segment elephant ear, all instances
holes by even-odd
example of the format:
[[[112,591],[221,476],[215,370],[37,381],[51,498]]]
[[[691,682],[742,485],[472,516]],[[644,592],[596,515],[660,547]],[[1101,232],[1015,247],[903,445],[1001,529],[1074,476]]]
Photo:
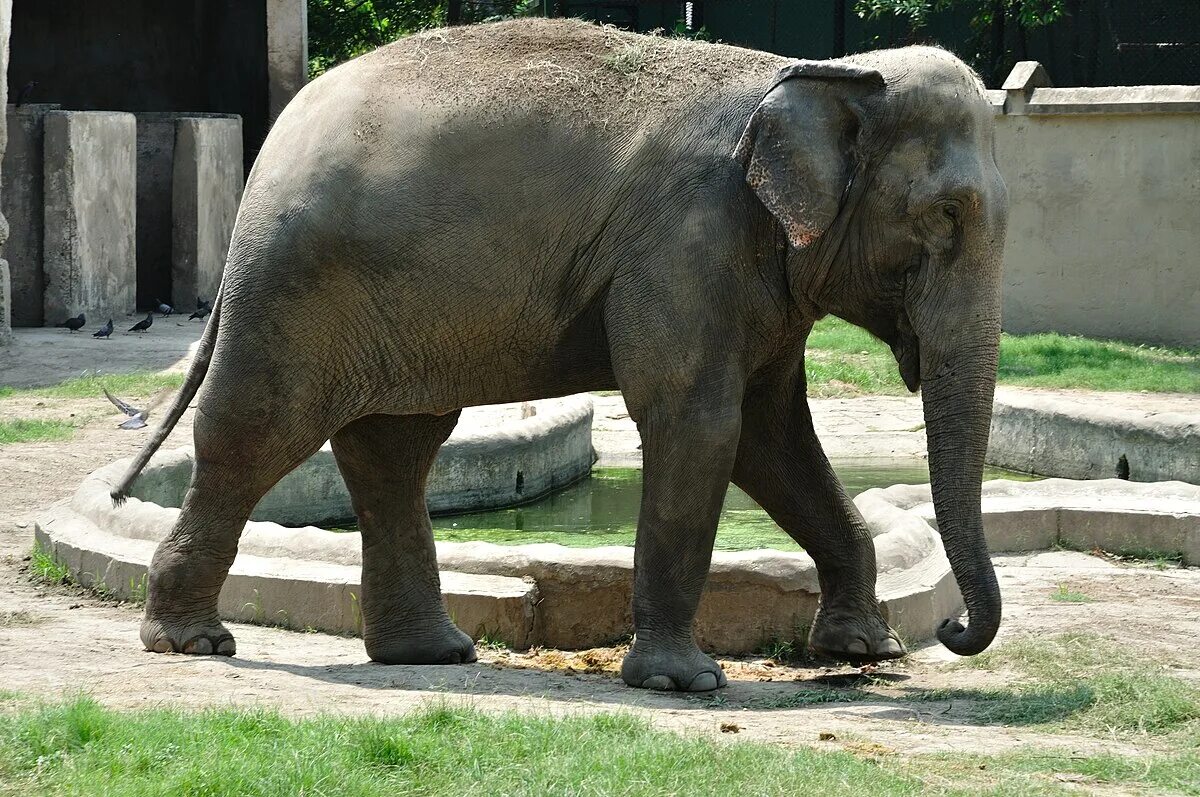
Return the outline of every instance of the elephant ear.
[[[885,84],[879,71],[846,62],[801,60],[783,68],[752,115],[733,154],[745,171],[746,182],[783,227],[792,246],[803,249],[813,244],[833,224],[856,165],[858,137],[862,126],[862,99],[873,92],[882,91]]]

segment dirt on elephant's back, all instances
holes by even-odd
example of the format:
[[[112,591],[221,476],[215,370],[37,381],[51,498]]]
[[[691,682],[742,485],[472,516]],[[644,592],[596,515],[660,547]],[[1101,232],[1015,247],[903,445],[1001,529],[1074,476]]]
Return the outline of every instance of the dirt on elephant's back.
[[[362,67],[386,69],[386,84],[406,91],[415,87],[426,97],[442,103],[483,108],[500,115],[540,110],[555,117],[611,128],[636,125],[690,104],[723,87],[741,85],[765,85],[788,59],[760,51],[665,36],[637,34],[575,20],[532,19],[432,30],[404,38],[360,58]]]

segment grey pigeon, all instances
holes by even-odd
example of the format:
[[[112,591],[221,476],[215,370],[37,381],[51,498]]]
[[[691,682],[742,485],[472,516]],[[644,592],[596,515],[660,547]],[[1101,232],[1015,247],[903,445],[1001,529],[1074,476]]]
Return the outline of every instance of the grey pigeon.
[[[194,312],[189,316],[189,320],[196,319],[204,319],[211,313],[211,309],[207,307],[201,307]]]
[[[113,402],[113,406],[131,418],[118,424],[118,429],[142,429],[146,424],[146,418],[150,418],[150,411],[159,405],[170,390],[164,390],[144,409],[139,409],[126,401],[122,401],[108,391],[108,388],[103,388],[106,399]]]
[[[97,331],[93,333],[93,338],[108,339],[113,330],[113,323],[112,319],[109,319],[106,324]]]
[[[84,326],[86,322],[85,315],[81,313],[76,317],[65,320],[57,325],[59,327],[66,327],[72,333],[78,330]]]
[[[211,310],[211,302],[202,298],[197,295],[196,304],[197,310],[202,310],[206,309]]]
[[[156,298],[155,301],[157,304],[157,310],[164,317],[170,315],[174,312],[174,308],[170,305]]]
[[[152,313],[148,313],[146,318],[136,324],[127,331],[134,332],[136,331],[145,332],[153,325],[153,317]]]

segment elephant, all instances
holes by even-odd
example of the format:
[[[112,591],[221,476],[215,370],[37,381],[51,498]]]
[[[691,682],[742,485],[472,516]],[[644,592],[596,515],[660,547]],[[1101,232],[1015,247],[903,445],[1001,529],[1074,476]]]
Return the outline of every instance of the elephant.
[[[620,674],[631,687],[705,692],[727,684],[722,668],[696,643],[692,624],[706,579],[722,500],[730,481],[744,489],[815,560],[822,597],[808,637],[815,652],[862,663],[906,654],[876,600],[876,558],[868,531],[820,448],[807,401],[804,343],[815,321],[832,313],[888,343],[907,388],[923,395],[934,506],[941,536],[968,613],[968,625],[947,618],[936,635],[951,652],[970,656],[987,648],[999,628],[1001,598],[982,532],[980,495],[999,344],[1001,270],[1008,197],[994,159],[992,108],[978,76],[940,48],[909,47],[817,62],[573,21],[542,19],[457,27],[415,34],[336,67],[303,88],[274,123],[247,180],[216,302],[187,377],[164,419],[111,494],[119,502],[196,395],[194,469],[178,520],[153,554],[140,637],[148,651],[233,655],[235,640],[219,618],[216,604],[248,515],[269,488],[329,440],[363,532],[362,617],[366,654],[379,663],[466,663],[477,654],[445,610],[424,490],[430,466],[465,406],[530,400],[598,390],[621,390],[642,439],[644,478],[634,555],[633,639]]]

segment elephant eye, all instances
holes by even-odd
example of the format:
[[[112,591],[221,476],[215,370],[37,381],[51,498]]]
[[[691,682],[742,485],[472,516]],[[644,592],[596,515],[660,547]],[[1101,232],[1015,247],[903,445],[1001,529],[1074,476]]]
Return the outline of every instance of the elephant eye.
[[[942,205],[942,211],[945,216],[953,222],[957,222],[960,215],[960,207],[955,203],[951,202],[947,202]]]

